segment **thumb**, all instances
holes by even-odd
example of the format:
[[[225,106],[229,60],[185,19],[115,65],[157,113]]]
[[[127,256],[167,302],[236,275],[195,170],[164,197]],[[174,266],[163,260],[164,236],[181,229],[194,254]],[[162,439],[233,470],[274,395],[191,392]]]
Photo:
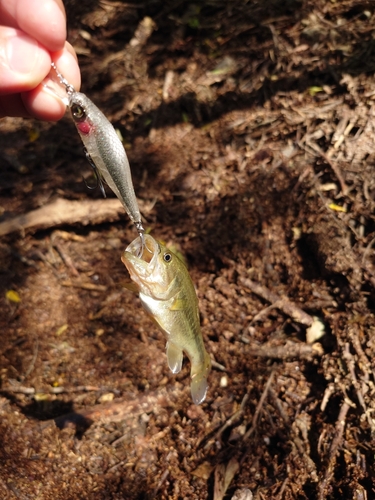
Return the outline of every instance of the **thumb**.
[[[51,60],[48,51],[41,46],[37,41],[26,34],[22,31],[12,28],[0,26],[0,94],[18,93],[35,88],[46,76],[49,73]]]

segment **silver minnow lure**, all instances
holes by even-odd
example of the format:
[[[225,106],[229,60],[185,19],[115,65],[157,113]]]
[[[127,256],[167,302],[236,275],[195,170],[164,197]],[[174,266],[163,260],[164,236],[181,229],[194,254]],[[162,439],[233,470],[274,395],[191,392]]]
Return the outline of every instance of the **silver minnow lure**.
[[[106,117],[85,94],[75,91],[74,87],[69,83],[57,69],[56,65],[52,62],[52,66],[61,82],[65,86],[69,101],[69,107],[78,132],[84,145],[87,158],[97,174],[100,185],[104,194],[101,182],[102,177],[122,203],[128,215],[135,225],[140,237],[144,242],[144,229],[142,225],[140,212],[134,190],[129,163],[125,150],[113,126]]]

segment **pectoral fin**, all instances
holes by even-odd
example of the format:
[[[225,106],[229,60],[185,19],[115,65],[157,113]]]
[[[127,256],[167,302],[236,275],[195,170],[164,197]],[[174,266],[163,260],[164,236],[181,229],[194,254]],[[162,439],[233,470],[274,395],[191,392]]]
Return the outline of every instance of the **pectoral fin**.
[[[187,305],[186,299],[178,298],[176,298],[170,308],[171,311],[178,311],[186,309]]]
[[[170,369],[174,374],[179,373],[182,367],[183,355],[183,351],[175,345],[173,343],[167,342],[166,352],[167,356],[168,365]]]
[[[123,283],[123,287],[132,292],[136,294],[139,294],[139,289],[138,285],[132,282],[127,282],[129,283]]]

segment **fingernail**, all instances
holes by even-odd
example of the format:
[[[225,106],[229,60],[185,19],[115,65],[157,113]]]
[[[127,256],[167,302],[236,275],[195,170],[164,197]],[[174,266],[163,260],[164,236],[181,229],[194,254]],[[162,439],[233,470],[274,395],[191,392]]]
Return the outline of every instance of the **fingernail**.
[[[39,47],[37,42],[30,37],[19,32],[17,35],[9,37],[6,42],[6,55],[10,69],[17,73],[28,74],[34,70],[38,57]]]

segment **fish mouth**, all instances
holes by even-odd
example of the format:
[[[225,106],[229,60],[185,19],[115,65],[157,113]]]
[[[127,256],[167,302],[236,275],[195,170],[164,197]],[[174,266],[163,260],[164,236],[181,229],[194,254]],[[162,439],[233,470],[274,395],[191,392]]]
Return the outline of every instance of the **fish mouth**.
[[[145,244],[143,245],[141,237],[138,237],[130,243],[123,253],[122,261],[127,268],[133,281],[137,282],[140,278],[146,279],[152,275],[156,267],[158,254],[160,253],[160,247],[156,240],[151,235],[144,235]]]

